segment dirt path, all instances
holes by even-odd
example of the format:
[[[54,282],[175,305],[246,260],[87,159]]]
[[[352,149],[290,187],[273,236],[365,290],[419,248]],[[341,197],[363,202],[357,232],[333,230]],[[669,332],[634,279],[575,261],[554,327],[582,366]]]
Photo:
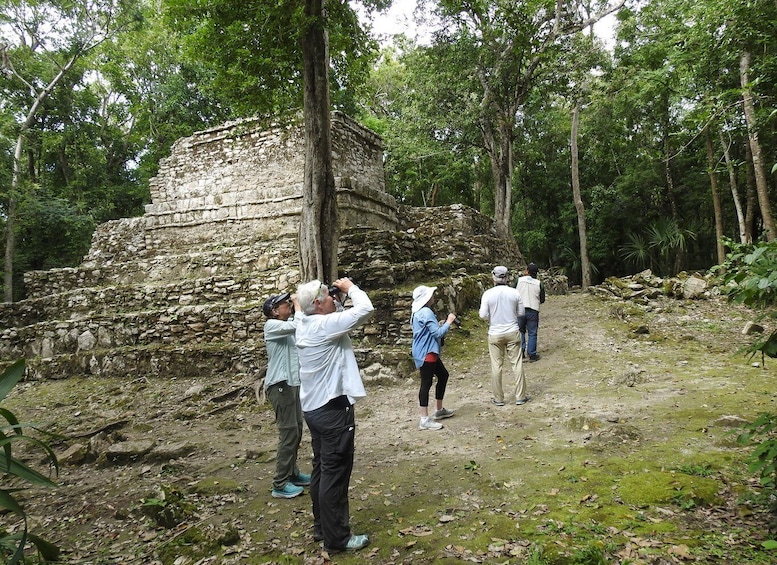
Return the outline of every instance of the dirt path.
[[[465,333],[452,334],[442,356],[451,374],[445,406],[457,412],[440,431],[418,431],[417,379],[368,386],[369,396],[357,406],[357,453],[352,485],[352,526],[374,539],[368,551],[357,557],[339,556],[337,562],[436,563],[444,559],[522,564],[543,544],[562,544],[559,555],[572,554],[573,538],[607,547],[608,562],[667,563],[679,560],[666,548],[684,546],[693,562],[691,539],[705,531],[695,526],[704,503],[683,513],[668,501],[627,502],[637,491],[622,482],[636,473],[657,474],[690,465],[711,467],[723,497],[716,502],[726,521],[736,518],[733,489],[752,484],[742,471],[743,451],[732,443],[721,417],[751,418],[760,411],[775,410],[775,364],[764,370],[733,353],[748,340],[739,331],[750,314],[712,301],[661,303],[648,312],[581,293],[550,297],[542,311],[539,336],[540,361],[525,365],[531,402],[523,406],[492,406],[485,329],[474,313],[464,316]],[[116,430],[90,437],[95,447],[122,440],[156,440],[157,444],[189,453],[171,460],[145,458],[120,464],[100,460],[62,466],[56,491],[32,491],[25,502],[34,531],[63,546],[65,563],[324,563],[327,558],[310,536],[309,498],[277,501],[269,495],[274,466],[275,428],[267,405],[257,405],[251,381],[149,381],[141,376],[122,382],[92,379],[23,384],[8,400],[24,420],[48,423],[51,430],[90,441],[88,432],[111,422],[128,421]],[[759,530],[746,520],[737,523],[737,535],[722,525],[720,535],[730,537],[725,555],[752,559],[759,537],[766,536],[764,519]],[[173,529],[156,528],[143,509],[142,499],[172,508],[179,494],[185,520]],[[303,470],[309,470],[306,432],[301,457]],[[673,524],[669,535],[654,524]],[[631,539],[652,540],[644,549]],[[76,441],[58,443],[60,453]],[[547,538],[549,527],[558,528],[555,537]]]

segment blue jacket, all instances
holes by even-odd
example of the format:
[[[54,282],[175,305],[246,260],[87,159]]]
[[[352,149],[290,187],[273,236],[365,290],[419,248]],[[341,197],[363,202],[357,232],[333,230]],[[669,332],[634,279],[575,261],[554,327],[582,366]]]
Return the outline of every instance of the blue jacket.
[[[447,323],[440,325],[432,309],[425,305],[411,317],[411,322],[413,333],[412,354],[416,368],[420,368],[423,364],[427,354],[432,352],[440,355],[441,340],[448,332],[451,324]]]

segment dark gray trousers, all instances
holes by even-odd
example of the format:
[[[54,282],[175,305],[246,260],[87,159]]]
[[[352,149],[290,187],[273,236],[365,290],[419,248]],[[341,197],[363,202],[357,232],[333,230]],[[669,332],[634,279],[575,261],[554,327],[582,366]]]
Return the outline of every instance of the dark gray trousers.
[[[318,409],[303,413],[311,434],[313,454],[313,466],[310,490],[314,517],[314,537],[322,538],[326,549],[343,549],[351,536],[348,492],[354,457],[355,433],[355,417],[353,407],[348,402],[347,397],[343,396]]]

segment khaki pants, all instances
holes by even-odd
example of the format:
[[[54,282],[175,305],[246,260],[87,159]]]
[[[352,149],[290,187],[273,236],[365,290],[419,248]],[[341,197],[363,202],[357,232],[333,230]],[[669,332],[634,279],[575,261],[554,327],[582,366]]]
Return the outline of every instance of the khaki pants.
[[[488,336],[489,350],[491,361],[491,386],[494,399],[500,402],[504,402],[504,395],[502,379],[505,357],[509,358],[515,377],[515,400],[520,400],[526,397],[526,387],[520,336],[519,331],[504,334]]]

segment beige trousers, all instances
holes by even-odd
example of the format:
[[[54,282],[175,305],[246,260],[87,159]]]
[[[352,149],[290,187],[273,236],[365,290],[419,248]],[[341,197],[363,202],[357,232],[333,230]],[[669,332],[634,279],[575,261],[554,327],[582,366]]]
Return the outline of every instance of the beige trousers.
[[[515,400],[526,398],[526,391],[525,374],[523,368],[523,355],[519,331],[504,334],[488,336],[489,351],[491,360],[491,388],[495,400],[504,402],[504,395],[502,379],[505,357],[510,360],[515,378]]]

